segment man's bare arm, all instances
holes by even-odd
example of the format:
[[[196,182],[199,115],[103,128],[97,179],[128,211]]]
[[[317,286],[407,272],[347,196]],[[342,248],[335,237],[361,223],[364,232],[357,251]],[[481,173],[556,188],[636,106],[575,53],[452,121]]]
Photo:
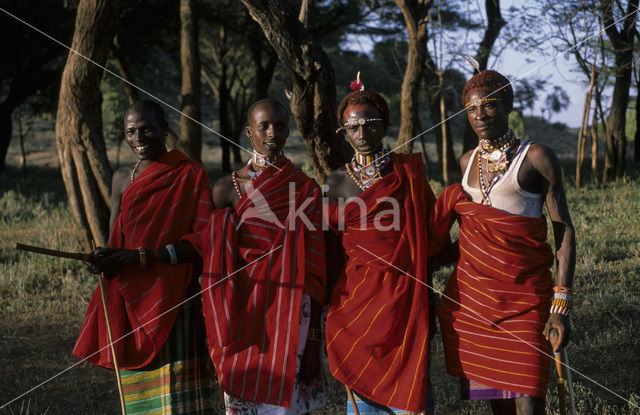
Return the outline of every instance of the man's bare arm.
[[[575,268],[576,254],[575,231],[571,219],[562,181],[562,173],[559,162],[552,150],[545,146],[537,145],[530,149],[530,153],[532,164],[535,170],[547,180],[548,186],[544,195],[549,217],[552,222],[556,252],[556,260],[557,270],[556,285],[571,287]]]
[[[120,212],[121,200],[122,195],[129,183],[131,168],[128,166],[124,166],[115,171],[112,178],[111,201],[111,209],[109,225],[109,232],[111,232],[116,219]],[[110,243],[111,234],[109,235],[109,241]]]
[[[212,191],[212,200],[214,209],[219,209],[227,207],[235,207],[233,202],[236,195],[236,192],[231,175],[220,178],[216,181],[213,186]]]
[[[556,252],[556,263],[557,267],[556,286],[572,287],[576,256],[575,231],[570,216],[562,181],[562,174],[559,161],[551,149],[541,145],[533,145],[529,151],[528,158],[536,172],[546,179],[547,183],[544,194],[549,216],[552,222]],[[543,333],[546,339],[551,342],[555,352],[568,345],[570,337],[570,325],[567,316],[560,314],[552,313],[544,328]],[[554,330],[558,335],[557,339],[553,334]]]

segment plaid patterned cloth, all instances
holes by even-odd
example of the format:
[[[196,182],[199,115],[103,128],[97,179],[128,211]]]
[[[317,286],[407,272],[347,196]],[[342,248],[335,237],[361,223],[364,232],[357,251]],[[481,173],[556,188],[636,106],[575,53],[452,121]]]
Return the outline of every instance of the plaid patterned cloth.
[[[212,366],[208,356],[204,342],[204,330],[202,317],[198,316],[199,305],[187,303],[180,311],[173,330],[164,348],[149,366],[145,367],[146,370],[120,370],[125,398],[126,411],[128,415],[141,414],[214,414]]]

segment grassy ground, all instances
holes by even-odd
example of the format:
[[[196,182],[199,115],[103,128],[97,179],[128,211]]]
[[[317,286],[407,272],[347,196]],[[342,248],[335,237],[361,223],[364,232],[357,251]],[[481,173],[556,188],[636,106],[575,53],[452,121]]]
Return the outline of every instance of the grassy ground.
[[[15,251],[13,245],[20,242],[72,250],[79,249],[50,137],[31,144],[29,151],[30,168],[26,177],[18,167],[18,153],[14,145],[10,152],[9,167],[0,179],[0,406],[34,388],[0,413],[57,414],[117,414],[119,410],[115,381],[112,372],[82,364],[60,374],[76,362],[71,353],[88,301],[97,281],[78,264],[70,260],[53,259]],[[640,179],[632,172],[630,178],[598,188],[589,185],[581,192],[573,191],[570,174],[567,180],[568,198],[578,237],[578,257],[575,286],[578,295],[573,319],[573,341],[568,349],[572,367],[579,372],[573,374],[579,414],[640,414],[625,399],[640,406],[640,337],[638,333],[640,314]],[[484,414],[489,412],[484,404],[460,403],[457,381],[445,374],[442,346],[438,337],[434,343],[432,361],[438,414]],[[344,412],[345,398],[343,386],[331,380],[329,405],[316,414],[338,414]],[[569,132],[558,130],[545,134],[556,138],[554,146],[571,171],[572,136]],[[214,177],[219,152],[207,146],[205,164]],[[550,381],[548,413],[557,414],[555,383]],[[289,148],[296,152],[294,160],[301,164],[305,161],[302,144],[295,140]],[[436,277],[437,288],[443,289],[449,270],[443,270]],[[122,163],[130,160],[129,150],[122,148]],[[628,170],[637,172],[640,166],[634,165]],[[437,194],[441,185],[433,183]],[[51,376],[58,376],[41,386]]]

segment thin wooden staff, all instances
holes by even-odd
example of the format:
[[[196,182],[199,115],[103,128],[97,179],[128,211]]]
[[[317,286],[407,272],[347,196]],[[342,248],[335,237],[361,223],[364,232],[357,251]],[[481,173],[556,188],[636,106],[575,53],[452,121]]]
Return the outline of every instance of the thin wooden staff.
[[[105,318],[106,321],[108,338],[113,358],[114,367],[115,369],[119,394],[121,409],[123,415],[126,415],[126,411],[124,399],[124,395],[122,385],[119,367],[116,356],[115,349],[112,337],[112,333],[110,323],[104,291],[103,280],[103,275],[101,272],[99,279],[99,285]],[[95,245],[92,240],[92,246],[95,251]]]
[[[125,403],[119,367],[116,356],[114,344],[113,342],[111,329],[109,315],[108,317],[107,307],[105,299],[104,289],[102,281],[104,276],[101,273],[99,283],[101,295],[107,328],[108,338],[113,358],[113,361],[116,374],[118,388],[122,414],[126,415]]]
[[[566,395],[565,384],[569,392],[569,395],[572,415],[576,415],[574,392],[571,381],[571,376],[568,364],[568,356],[565,348],[553,352],[557,375],[557,387],[560,410],[560,415],[566,415]],[[558,332],[555,328],[550,331],[550,336],[549,340],[553,349],[555,349],[560,339]],[[566,375],[566,379],[563,375],[563,366],[565,366]]]
[[[571,371],[569,367],[568,357],[567,353],[566,348],[561,350],[561,357],[564,362],[565,366],[567,383],[569,394],[571,409],[572,415],[576,415],[575,398],[574,392],[572,384]]]
[[[33,246],[19,243],[16,242],[15,249],[22,250],[45,255],[57,257],[67,258],[71,259],[84,261],[89,262],[93,262],[95,259],[95,255],[92,253],[84,253],[68,252]]]
[[[566,399],[565,384],[566,382],[563,376],[562,367],[562,357],[560,352],[554,352],[554,357],[557,376],[556,383],[557,381],[557,388],[559,404],[560,415],[566,415]]]
[[[114,346],[110,323],[104,291],[103,281],[103,274],[101,274],[99,278],[99,285],[103,307],[107,328],[107,332],[115,369],[116,375],[122,414],[126,415],[123,390]],[[90,262],[94,262],[96,258],[93,253],[85,253],[67,252],[18,243],[17,242],[15,248],[17,249],[50,256],[59,257]]]
[[[360,415],[360,413],[358,407],[356,403],[355,398],[352,391],[349,387],[350,386],[345,385],[346,390],[350,401],[354,410],[354,414],[356,415]]]

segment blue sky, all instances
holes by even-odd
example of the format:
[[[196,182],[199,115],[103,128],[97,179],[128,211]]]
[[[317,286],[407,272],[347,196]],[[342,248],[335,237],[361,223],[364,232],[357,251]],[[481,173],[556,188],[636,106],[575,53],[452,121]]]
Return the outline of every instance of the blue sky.
[[[490,60],[490,65],[495,65],[491,68],[508,75],[517,88],[517,79],[538,78],[547,80],[546,91],[540,94],[534,110],[534,115],[541,115],[540,107],[544,104],[544,100],[547,94],[552,91],[554,85],[561,86],[567,93],[570,99],[570,103],[567,109],[552,116],[551,120],[565,123],[571,127],[578,127],[581,122],[586,91],[585,78],[582,73],[578,74],[574,71],[577,67],[573,55],[569,54],[548,53],[552,56],[539,56],[521,53],[514,48],[506,48],[501,56]],[[503,0],[500,5],[504,11],[513,6],[518,6],[524,2],[520,0]],[[553,50],[552,46],[548,45],[549,51]]]

